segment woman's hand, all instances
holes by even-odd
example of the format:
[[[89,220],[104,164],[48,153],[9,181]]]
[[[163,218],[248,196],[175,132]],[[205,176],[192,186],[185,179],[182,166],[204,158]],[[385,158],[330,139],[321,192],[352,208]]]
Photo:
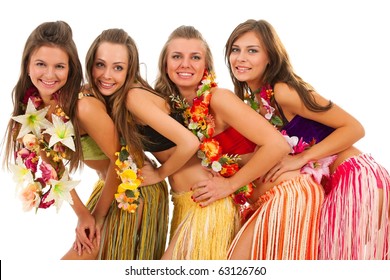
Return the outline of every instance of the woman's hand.
[[[85,212],[84,214],[79,216],[77,228],[76,226],[76,240],[74,246],[75,250],[78,251],[79,255],[81,255],[84,248],[90,255],[94,247],[93,244],[93,240],[95,237],[96,227],[95,223],[95,219],[89,212]]]
[[[145,161],[144,165],[141,169],[141,175],[143,179],[141,186],[145,186],[155,184],[160,182],[165,179],[160,177],[158,170],[151,162],[147,161]]]
[[[279,176],[285,172],[296,170],[300,170],[306,163],[304,159],[299,155],[286,155],[283,159],[266,173],[263,177],[263,183],[266,182],[272,182],[276,181]]]
[[[191,188],[193,192],[192,198],[195,202],[199,202],[199,205],[202,207],[208,206],[215,201],[226,197],[232,194],[234,191],[231,186],[229,179],[222,176],[219,173],[213,172],[213,178],[206,180],[198,182]]]

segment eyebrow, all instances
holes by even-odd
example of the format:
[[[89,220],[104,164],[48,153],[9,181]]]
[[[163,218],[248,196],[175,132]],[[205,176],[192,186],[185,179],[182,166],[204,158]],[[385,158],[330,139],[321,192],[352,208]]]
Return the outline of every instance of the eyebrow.
[[[261,46],[259,45],[247,45],[249,46],[245,46],[245,48],[261,48]],[[235,44],[233,44],[232,47],[239,47],[239,45]]]

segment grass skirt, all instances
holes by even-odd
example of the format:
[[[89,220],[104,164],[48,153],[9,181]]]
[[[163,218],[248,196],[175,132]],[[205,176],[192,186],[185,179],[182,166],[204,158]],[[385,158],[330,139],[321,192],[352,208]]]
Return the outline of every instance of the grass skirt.
[[[270,189],[258,199],[258,201],[250,206],[254,211],[253,213],[240,230],[233,242],[228,255],[229,259],[234,250],[244,250],[247,248],[235,248],[240,238],[248,238],[248,234],[243,235],[249,224],[255,223],[253,234],[250,235],[252,239],[250,251],[250,258],[254,260],[286,260],[317,259],[318,253],[319,225],[320,211],[324,196],[323,188],[312,179],[311,175],[303,174],[293,179],[284,181]]]
[[[171,224],[171,240],[175,235],[175,243],[173,251],[172,259],[181,260],[221,260],[226,259],[228,249],[238,229],[239,223],[239,213],[238,208],[230,197],[218,200],[207,207],[201,207],[191,199],[192,192],[187,192],[183,193],[172,193],[172,199],[174,206]]]
[[[160,259],[165,250],[168,227],[169,215],[169,209],[168,190],[166,182],[163,181],[157,184],[140,187],[140,198],[142,201],[142,207],[141,215],[138,211],[132,213],[119,209],[115,200],[112,203],[108,212],[101,234],[101,241],[98,259],[105,260],[151,260]],[[101,180],[96,183],[93,192],[87,203],[87,207],[91,210],[94,208],[99,198],[105,182]]]
[[[321,214],[319,255],[319,259],[343,260],[354,259],[352,260],[390,259],[389,250],[390,239],[389,230],[389,203],[390,179],[388,171],[377,163],[370,155],[363,154],[358,156],[350,158],[341,164],[332,175],[326,187],[329,192],[325,198]]]

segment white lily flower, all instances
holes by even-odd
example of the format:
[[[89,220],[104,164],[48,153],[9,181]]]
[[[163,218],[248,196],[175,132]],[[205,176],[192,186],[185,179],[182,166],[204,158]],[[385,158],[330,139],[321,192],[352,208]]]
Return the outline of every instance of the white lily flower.
[[[58,212],[64,200],[68,202],[69,204],[73,205],[73,201],[70,192],[80,181],[75,181],[69,180],[68,170],[66,168],[62,177],[59,181],[57,180],[52,179],[47,182],[51,185],[51,189],[49,194],[46,199],[46,201],[50,201],[54,199],[54,204],[56,207]]]
[[[60,142],[72,150],[75,151],[75,146],[74,141],[72,137],[73,136],[75,135],[74,128],[71,122],[70,121],[66,122],[65,122],[59,117],[53,114],[52,117],[53,125],[47,129],[43,132],[51,135],[50,139],[49,146],[50,147],[54,146],[57,142]]]
[[[17,191],[22,187],[24,182],[26,182],[30,183],[34,181],[33,176],[31,172],[24,164],[21,157],[19,155],[16,160],[16,164],[11,164],[10,167],[11,172],[12,170],[13,176],[13,180],[17,183],[16,190]]]
[[[29,99],[27,104],[26,113],[23,115],[12,117],[13,120],[22,124],[22,126],[17,137],[18,138],[22,137],[32,131],[39,139],[41,135],[41,130],[48,128],[52,125],[45,117],[49,109],[49,106],[37,111],[32,101]]]

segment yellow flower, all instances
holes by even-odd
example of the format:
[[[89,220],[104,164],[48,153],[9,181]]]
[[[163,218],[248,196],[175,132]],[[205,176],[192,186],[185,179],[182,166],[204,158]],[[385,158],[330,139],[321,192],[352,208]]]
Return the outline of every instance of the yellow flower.
[[[118,187],[118,192],[124,192],[125,190],[129,190],[133,191],[137,189],[140,183],[140,181],[139,180],[135,180],[130,182],[125,182],[121,183]]]

